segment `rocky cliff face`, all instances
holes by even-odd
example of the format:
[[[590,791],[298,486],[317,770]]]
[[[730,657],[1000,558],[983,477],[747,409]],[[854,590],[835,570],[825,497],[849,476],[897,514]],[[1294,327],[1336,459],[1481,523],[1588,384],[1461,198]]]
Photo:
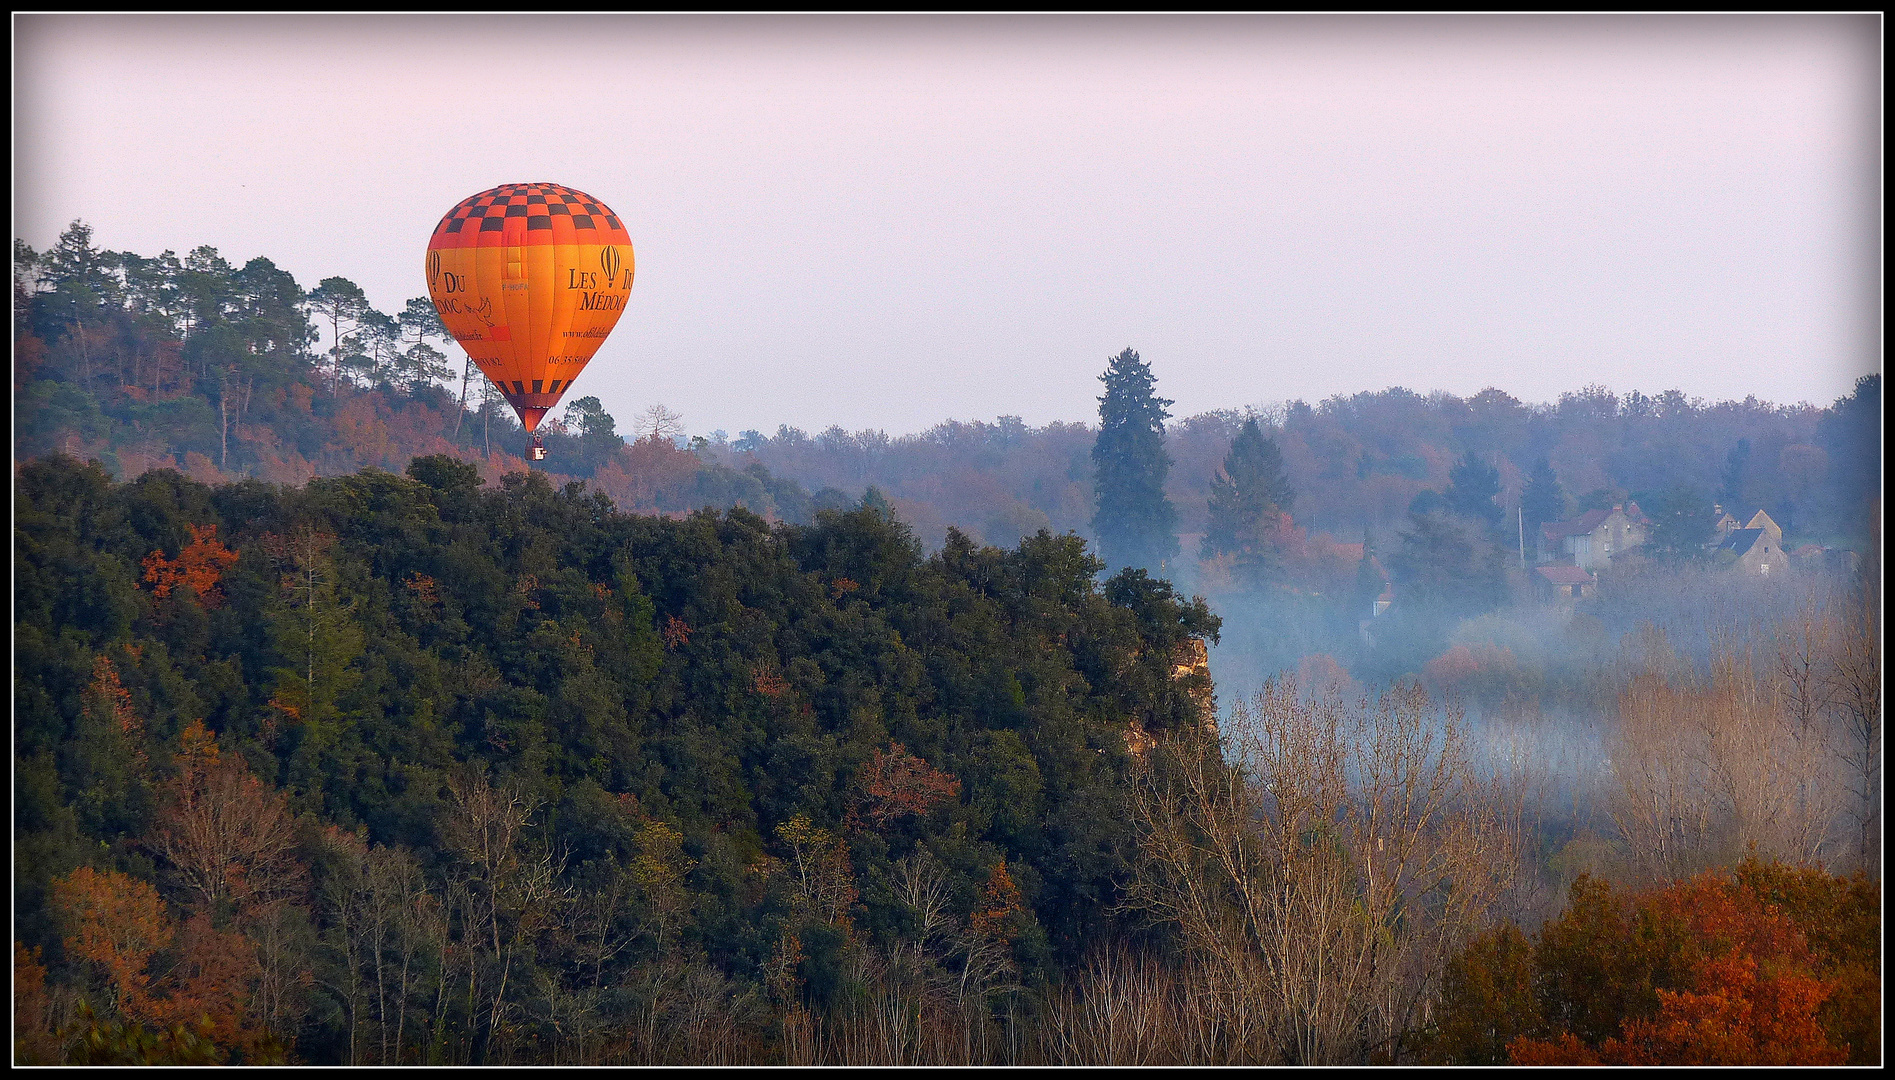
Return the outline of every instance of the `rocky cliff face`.
[[[1202,639],[1192,638],[1181,644],[1173,657],[1171,677],[1174,682],[1186,684],[1186,692],[1196,704],[1199,729],[1215,737],[1219,734],[1216,719],[1214,687],[1209,673],[1207,647]],[[1156,743],[1156,738],[1134,717],[1126,726],[1125,735],[1128,752],[1142,759]]]
[[[1173,659],[1172,678],[1174,682],[1189,682],[1188,692],[1198,706],[1199,722],[1203,729],[1214,735],[1217,733],[1214,688],[1208,668],[1208,654],[1205,642],[1199,638],[1190,638],[1180,645]]]

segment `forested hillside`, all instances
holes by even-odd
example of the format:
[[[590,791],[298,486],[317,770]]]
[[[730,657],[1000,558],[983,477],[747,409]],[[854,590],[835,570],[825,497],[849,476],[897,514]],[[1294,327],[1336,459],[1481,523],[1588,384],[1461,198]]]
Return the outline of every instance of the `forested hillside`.
[[[629,443],[595,397],[576,399],[546,431],[550,469],[527,466],[510,412],[449,360],[425,300],[384,316],[342,277],[305,289],[267,261],[100,252],[77,223],[45,254],[15,243],[15,1059],[75,1063],[1539,1063],[1860,1064],[1880,1061],[1880,376],[1825,409],[1582,391],[1547,406],[1401,390],[1168,420],[1161,370],[1128,349],[1107,361],[1102,424],[947,423],[920,435],[690,432],[657,407]],[[1651,536],[1561,600],[1534,593],[1522,539],[1540,524],[1635,501],[1651,513]],[[1745,576],[1710,543],[1713,504],[1771,515],[1808,556],[1791,574]]]
[[[969,980],[1037,979],[1129,927],[1113,896],[1131,843],[1123,810],[1128,723],[1159,732],[1198,722],[1204,675],[1173,678],[1174,658],[1189,637],[1216,634],[1216,618],[1136,572],[1095,585],[1097,566],[1077,540],[1040,535],[1007,552],[955,540],[927,560],[902,527],[871,508],[825,514],[814,527],[771,527],[744,510],[675,520],[619,515],[605,499],[519,473],[484,491],[474,467],[434,456],[411,464],[410,477],[364,474],[285,488],[254,481],[210,489],[166,469],[121,486],[65,457],[28,464],[19,477],[16,648],[17,936],[58,972],[105,962],[98,990],[131,1018],[158,1020],[210,1007],[228,1038],[276,1037],[314,1059],[360,1060],[371,989],[354,982],[358,902],[391,919],[384,870],[432,893],[435,931],[401,931],[411,982],[395,1006],[376,985],[374,1035],[388,1056],[494,1061],[506,1011],[550,992],[557,1011],[655,964],[739,994],[773,964],[796,967],[819,1003],[840,992],[850,942],[906,940]],[[129,911],[156,881],[185,915],[186,962],[216,966],[190,949],[239,948],[232,937],[190,939],[193,917],[277,949],[275,973],[239,966],[164,995],[133,969],[166,943],[62,946],[60,910]],[[293,970],[305,973],[262,1013],[217,1013],[215,999]],[[928,924],[915,926],[900,890],[926,887]],[[535,921],[558,901],[576,905],[557,922]]]
[[[1006,551],[953,536],[931,557],[885,511],[867,506],[775,528],[744,510],[671,519],[622,515],[603,498],[522,473],[485,486],[473,466],[435,455],[392,474],[207,487],[167,469],[116,484],[97,466],[57,455],[22,467],[16,485],[15,1056],[22,1061],[128,1062],[1365,1061],[1874,1061],[1879,1055],[1879,885],[1755,860],[1832,851],[1849,816],[1820,751],[1770,749],[1792,719],[1744,711],[1778,676],[1727,663],[1701,686],[1653,646],[1618,683],[1632,738],[1683,740],[1659,753],[1708,764],[1666,782],[1702,829],[1679,836],[1639,831],[1637,777],[1605,807],[1614,856],[1586,858],[1592,835],[1520,765],[1499,765],[1415,683],[1354,704],[1336,687],[1276,683],[1213,726],[1192,639],[1218,635],[1217,617],[1135,569],[1105,580],[1079,540],[1040,534]],[[1848,614],[1807,658],[1826,685],[1867,658]],[[1808,793],[1789,816],[1764,812],[1786,779]],[[1578,873],[1584,864],[1618,867],[1620,894]],[[1802,730],[1828,729],[1831,705],[1817,705]],[[1706,1042],[1704,1013],[1737,1034]]]

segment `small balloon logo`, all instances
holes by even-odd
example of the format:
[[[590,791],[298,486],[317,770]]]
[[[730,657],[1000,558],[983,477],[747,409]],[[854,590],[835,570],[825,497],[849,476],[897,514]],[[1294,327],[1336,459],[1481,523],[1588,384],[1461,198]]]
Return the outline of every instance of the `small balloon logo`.
[[[616,247],[608,246],[601,251],[600,262],[604,281],[609,283],[616,280],[620,263],[620,257]]]

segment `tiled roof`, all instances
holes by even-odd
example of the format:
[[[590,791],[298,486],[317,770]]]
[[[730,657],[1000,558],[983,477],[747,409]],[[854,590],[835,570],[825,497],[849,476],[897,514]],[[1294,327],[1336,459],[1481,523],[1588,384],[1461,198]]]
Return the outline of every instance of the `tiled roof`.
[[[1548,541],[1556,541],[1569,536],[1589,533],[1595,530],[1611,513],[1611,509],[1595,509],[1584,514],[1577,518],[1555,523],[1548,523],[1543,526],[1543,533]]]
[[[1746,554],[1758,539],[1764,535],[1764,530],[1760,528],[1734,529],[1719,547],[1720,551],[1729,550],[1740,556]]]
[[[1552,584],[1561,585],[1590,584],[1593,580],[1592,574],[1585,569],[1575,566],[1553,565],[1537,567],[1535,571]]]

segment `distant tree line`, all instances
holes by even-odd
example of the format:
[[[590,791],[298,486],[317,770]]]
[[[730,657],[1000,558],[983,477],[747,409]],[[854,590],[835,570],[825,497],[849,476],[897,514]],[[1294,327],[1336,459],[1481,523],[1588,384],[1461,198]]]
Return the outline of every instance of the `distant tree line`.
[[[933,549],[951,523],[975,538],[1008,545],[1043,528],[1103,542],[1122,512],[1100,504],[1100,463],[1157,486],[1176,521],[1154,521],[1154,538],[1195,560],[1209,531],[1213,481],[1247,421],[1275,446],[1301,528],[1355,542],[1367,529],[1387,551],[1422,491],[1446,492],[1457,463],[1476,459],[1495,471],[1497,514],[1545,521],[1631,497],[1646,506],[1682,498],[1768,511],[1791,536],[1860,545],[1880,478],[1880,375],[1871,375],[1831,407],[1700,401],[1673,389],[1653,396],[1589,386],[1543,406],[1524,403],[1492,387],[1468,398],[1398,388],[1171,420],[1151,366],[1130,350],[1111,360],[1100,422],[1028,426],[1017,418],[943,424],[915,436],[845,430],[707,433],[686,441],[678,417],[655,406],[627,434],[594,400],[576,399],[551,425],[553,475],[592,481],[628,508],[674,510],[733,505],[806,522],[811,501],[852,502],[875,485]],[[209,481],[244,476],[290,483],[372,467],[398,472],[413,457],[442,452],[480,463],[489,482],[524,465],[513,455],[522,437],[511,413],[445,337],[429,302],[418,296],[390,314],[376,311],[356,284],[338,275],[306,288],[262,256],[235,267],[212,248],[150,256],[99,249],[77,221],[44,253],[14,241],[16,456],[58,451],[97,457],[121,477],[168,465]],[[1142,470],[1124,456],[1144,439]],[[1157,561],[1178,567],[1167,545]]]

